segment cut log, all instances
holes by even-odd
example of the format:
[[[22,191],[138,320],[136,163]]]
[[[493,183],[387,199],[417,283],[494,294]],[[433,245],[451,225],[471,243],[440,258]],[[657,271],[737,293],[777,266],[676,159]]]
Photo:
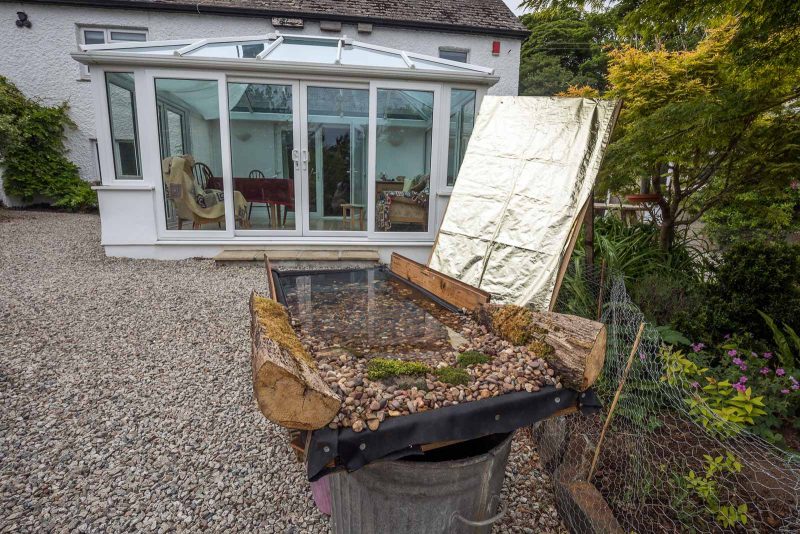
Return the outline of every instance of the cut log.
[[[580,317],[552,312],[540,312],[512,305],[504,306],[487,306],[477,314],[478,321],[490,327],[496,334],[516,345],[526,345],[534,352],[540,354],[559,375],[563,386],[580,391],[584,391],[593,384],[601,372],[605,359],[607,335],[605,325],[599,322]]]
[[[340,410],[341,400],[319,376],[314,361],[304,348],[290,324],[287,311],[281,304],[252,292],[250,300],[253,384],[255,396],[262,414],[271,421],[288,428],[310,430],[321,428],[330,422]]]

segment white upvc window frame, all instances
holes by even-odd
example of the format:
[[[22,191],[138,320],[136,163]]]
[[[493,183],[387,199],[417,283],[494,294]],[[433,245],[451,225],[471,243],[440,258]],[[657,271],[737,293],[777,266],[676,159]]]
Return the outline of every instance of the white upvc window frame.
[[[77,42],[79,47],[85,45],[85,31],[102,31],[104,34],[104,40],[106,45],[114,43],[136,43],[149,41],[149,29],[142,27],[137,27],[106,25],[82,24],[77,24],[76,30],[77,34]],[[145,35],[145,41],[132,41],[113,39],[111,35],[112,32],[125,32]],[[88,65],[79,64],[79,81],[90,81],[91,75]]]
[[[442,124],[441,118],[444,88],[444,84],[433,82],[411,82],[395,80],[371,80],[370,85],[369,140],[368,160],[369,164],[368,185],[368,193],[370,201],[368,205],[368,237],[370,241],[389,241],[393,242],[414,241],[433,241],[438,220],[436,209],[437,192],[441,189],[442,174],[441,169]],[[377,157],[377,89],[387,89],[428,91],[433,93],[434,101],[431,149],[430,175],[428,206],[428,223],[426,232],[411,232],[377,231],[375,227],[375,220],[377,203],[376,194]]]
[[[144,72],[142,68],[98,66],[91,81],[92,91],[94,99],[97,135],[96,139],[101,183],[106,186],[137,186],[150,183],[147,179],[144,162],[144,148],[142,144],[143,130],[142,113],[144,102],[139,90],[142,86]],[[134,95],[134,101],[136,112],[134,117],[139,155],[141,178],[117,178],[114,153],[115,148],[111,125],[111,113],[109,105],[106,78],[106,72],[133,73],[135,86]]]
[[[233,239],[235,231],[230,143],[224,140],[230,136],[228,115],[227,78],[225,72],[201,72],[194,70],[168,69],[148,69],[143,73],[142,86],[137,85],[137,93],[141,92],[144,101],[139,115],[142,141],[142,168],[145,175],[156,179],[155,188],[155,203],[157,227],[158,240],[181,240],[192,241],[196,240]],[[160,139],[158,125],[155,80],[160,78],[212,81],[216,81],[218,85],[218,96],[220,131],[220,152],[222,171],[225,212],[225,230],[167,230],[164,193],[164,186],[161,168]]]
[[[441,59],[453,62],[461,63],[469,63],[470,52],[471,52],[469,48],[458,47],[454,46],[438,46],[438,58]],[[450,52],[463,53],[465,54],[465,58],[464,62],[459,61],[441,57],[441,52]]]
[[[328,238],[338,238],[344,241],[357,242],[367,241],[372,222],[368,218],[365,231],[355,230],[311,230],[310,225],[311,213],[305,200],[310,198],[309,184],[310,180],[310,162],[301,160],[310,157],[307,120],[303,122],[303,118],[308,118],[308,87],[318,87],[338,89],[353,89],[366,90],[371,103],[372,94],[369,81],[364,81],[321,79],[307,79],[303,78],[300,82],[300,102],[298,107],[302,110],[300,114],[301,129],[300,131],[301,161],[306,167],[301,171],[303,178],[301,179],[303,204],[302,209],[302,228],[303,236],[307,238],[319,237]],[[371,153],[369,148],[373,133],[371,116],[368,114],[367,165],[367,217],[369,212],[370,174],[372,163]]]
[[[445,126],[445,133],[441,157],[442,163],[441,176],[442,178],[440,187],[438,191],[438,196],[451,196],[455,184],[447,185],[447,172],[449,144],[449,125],[451,98],[453,90],[476,91],[476,107],[475,111],[476,121],[481,106],[482,100],[486,93],[486,87],[476,85],[454,84],[446,84],[443,97],[442,115],[441,119]]]
[[[308,187],[301,170],[301,163],[300,158],[293,158],[292,162],[295,194],[294,205],[295,229],[235,229],[235,235],[239,237],[289,237],[302,238],[303,226],[303,214],[305,210],[303,190]],[[300,82],[296,79],[288,79],[276,77],[260,77],[236,75],[227,75],[225,85],[226,119],[230,125],[228,83],[238,83],[272,85],[289,85],[292,89],[292,128],[294,139],[294,146],[293,153],[299,153],[301,136],[300,113]],[[230,126],[228,126],[229,131],[228,138],[228,150],[232,157],[232,151],[230,132]],[[233,183],[231,177],[231,188]]]

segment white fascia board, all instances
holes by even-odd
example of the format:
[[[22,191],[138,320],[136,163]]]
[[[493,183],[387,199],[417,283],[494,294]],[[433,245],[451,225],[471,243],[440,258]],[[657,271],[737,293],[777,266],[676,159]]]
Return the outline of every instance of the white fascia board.
[[[419,69],[402,69],[351,65],[292,62],[274,62],[248,58],[227,59],[189,56],[177,57],[171,54],[162,55],[106,52],[77,52],[70,55],[77,61],[84,64],[127,66],[139,66],[159,68],[193,69],[220,72],[266,72],[283,74],[289,76],[316,75],[334,77],[352,77],[374,79],[428,80],[491,86],[499,81],[499,76],[482,72],[431,70]]]

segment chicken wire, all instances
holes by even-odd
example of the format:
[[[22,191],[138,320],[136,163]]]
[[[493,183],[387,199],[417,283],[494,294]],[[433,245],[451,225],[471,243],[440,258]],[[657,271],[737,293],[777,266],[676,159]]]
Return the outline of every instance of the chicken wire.
[[[604,516],[598,505],[593,518],[567,513],[562,519],[575,532],[688,532],[800,532],[800,467],[797,455],[780,450],[736,424],[726,422],[710,411],[707,430],[688,403],[696,397],[696,385],[677,379],[666,381],[666,366],[659,351],[663,343],[654,327],[647,324],[599,453],[596,469],[591,480],[610,508]],[[596,416],[573,415],[547,421],[535,430],[541,461],[554,480],[556,493],[572,481],[585,481],[607,413],[622,378],[643,314],[628,296],[623,278],[617,273],[599,273],[600,269],[586,269],[581,258],[574,259],[559,295],[556,310],[601,320],[608,329],[607,353],[603,372],[594,387],[603,401],[603,410]]]

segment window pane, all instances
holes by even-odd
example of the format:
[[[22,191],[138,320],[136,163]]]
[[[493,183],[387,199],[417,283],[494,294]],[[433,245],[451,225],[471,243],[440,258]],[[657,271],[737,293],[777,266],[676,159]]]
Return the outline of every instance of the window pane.
[[[110,33],[110,39],[113,41],[133,41],[142,42],[146,41],[146,34],[141,32],[112,31]]]
[[[292,230],[296,228],[295,206],[294,169],[292,157],[293,143],[292,86],[242,83],[228,83],[231,152],[234,190],[240,192],[248,203],[249,227],[255,229],[275,229]],[[237,220],[236,229],[241,228],[241,223]]]
[[[468,51],[446,50],[441,50],[440,48],[439,55],[440,58],[449,60],[454,61],[463,62],[467,62]]]
[[[84,43],[88,45],[99,44],[105,44],[105,35],[103,30],[84,30]]]
[[[117,179],[141,179],[140,162],[138,146],[138,135],[136,122],[135,87],[134,77],[132,73],[107,72],[106,78],[109,112],[115,167],[115,174]]]
[[[309,192],[308,205],[310,226],[311,230],[342,231],[366,231],[366,185],[369,91],[365,89],[350,89],[330,87],[308,87],[307,96],[308,122],[308,160]]]
[[[432,135],[434,100],[433,92],[411,90],[377,89],[376,168],[376,231],[409,232],[425,232],[428,227]]]
[[[471,90],[452,89],[451,94],[449,129],[447,185],[452,186],[455,181],[466,151],[467,145],[474,127],[476,102],[476,92]]]
[[[254,58],[265,49],[264,43],[246,42],[241,42],[237,43],[221,43],[205,45],[188,53],[188,56],[230,58]]]
[[[218,82],[209,80],[156,79],[155,83],[166,212],[168,229],[191,229],[216,230],[225,229],[225,212],[223,191]],[[240,194],[234,194],[235,217],[245,221],[248,209],[247,203]]]

